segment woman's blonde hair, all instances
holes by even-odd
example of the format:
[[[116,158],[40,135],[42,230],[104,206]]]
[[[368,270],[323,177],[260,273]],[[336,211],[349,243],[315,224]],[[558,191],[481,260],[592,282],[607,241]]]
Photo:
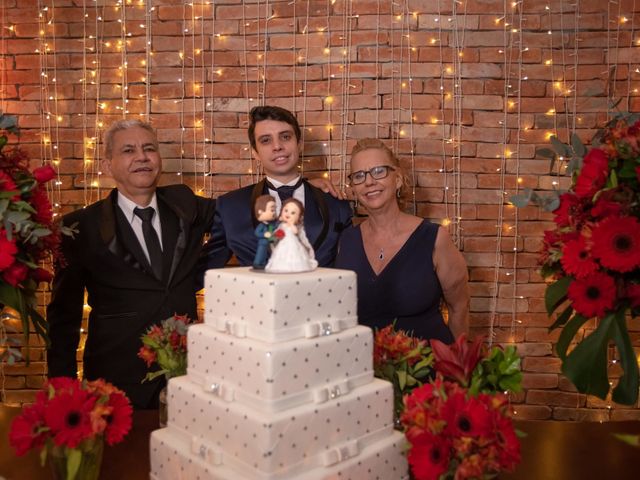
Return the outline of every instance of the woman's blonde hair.
[[[382,140],[374,138],[364,138],[357,141],[357,142],[352,149],[351,154],[351,158],[358,153],[366,150],[375,149],[383,151],[387,156],[391,163],[396,169],[396,174],[401,178],[401,185],[399,191],[399,198],[401,195],[402,191],[407,184],[408,186],[408,180],[401,167],[398,159],[394,153]]]

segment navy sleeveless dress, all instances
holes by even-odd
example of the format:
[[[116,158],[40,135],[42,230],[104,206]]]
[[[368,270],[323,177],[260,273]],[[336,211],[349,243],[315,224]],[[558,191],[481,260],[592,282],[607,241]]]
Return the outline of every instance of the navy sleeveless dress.
[[[356,271],[357,277],[358,314],[359,323],[374,328],[382,328],[390,324],[395,320],[396,329],[403,330],[419,338],[428,339],[435,338],[449,344],[455,340],[444,320],[440,308],[442,289],[434,270],[432,255],[439,226],[424,219],[401,248],[377,276],[370,265],[365,253],[360,226],[347,228],[341,235],[335,267]]]

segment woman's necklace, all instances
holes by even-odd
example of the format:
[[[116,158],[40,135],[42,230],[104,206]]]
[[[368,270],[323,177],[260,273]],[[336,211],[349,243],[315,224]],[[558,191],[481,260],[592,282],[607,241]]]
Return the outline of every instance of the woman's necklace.
[[[380,248],[378,256],[378,258],[380,261],[384,260],[384,248]]]

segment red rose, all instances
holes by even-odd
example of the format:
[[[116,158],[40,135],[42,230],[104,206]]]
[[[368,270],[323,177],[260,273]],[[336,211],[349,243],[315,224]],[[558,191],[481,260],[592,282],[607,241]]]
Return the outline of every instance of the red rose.
[[[279,240],[285,237],[285,233],[282,229],[278,229],[274,232],[274,236]]]
[[[31,203],[35,210],[34,220],[39,223],[46,225],[48,225],[52,222],[53,214],[50,202],[45,190],[40,186],[32,191]]]
[[[7,269],[3,273],[3,277],[6,282],[15,287],[25,279],[26,279],[28,272],[28,267],[21,262],[16,261]]]
[[[8,240],[5,229],[0,229],[0,271],[4,270],[8,267],[13,264],[15,259],[15,255],[18,251],[17,247],[15,243],[15,239]]]
[[[36,168],[33,172],[34,177],[38,183],[45,183],[52,179],[56,177],[56,173],[51,165],[48,164],[41,167]]]
[[[582,169],[576,182],[575,189],[575,193],[580,197],[592,197],[598,190],[602,189],[606,182],[609,173],[608,162],[608,158],[605,152],[599,149],[593,149],[585,156]]]

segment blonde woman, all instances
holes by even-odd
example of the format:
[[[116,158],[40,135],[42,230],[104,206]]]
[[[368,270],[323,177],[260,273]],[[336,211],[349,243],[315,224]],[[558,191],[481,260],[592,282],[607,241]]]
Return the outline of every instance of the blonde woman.
[[[358,315],[360,323],[375,328],[381,328],[395,321],[396,327],[411,332],[418,337],[426,339],[435,338],[450,344],[459,335],[468,331],[468,312],[469,306],[468,275],[465,260],[452,241],[446,229],[424,219],[402,212],[398,201],[403,184],[402,171],[395,154],[379,139],[362,139],[354,147],[351,153],[350,185],[357,202],[366,210],[368,217],[360,224],[344,231],[340,240],[335,267],[354,270],[358,277]],[[448,323],[445,323],[440,306],[443,298],[448,310]]]

